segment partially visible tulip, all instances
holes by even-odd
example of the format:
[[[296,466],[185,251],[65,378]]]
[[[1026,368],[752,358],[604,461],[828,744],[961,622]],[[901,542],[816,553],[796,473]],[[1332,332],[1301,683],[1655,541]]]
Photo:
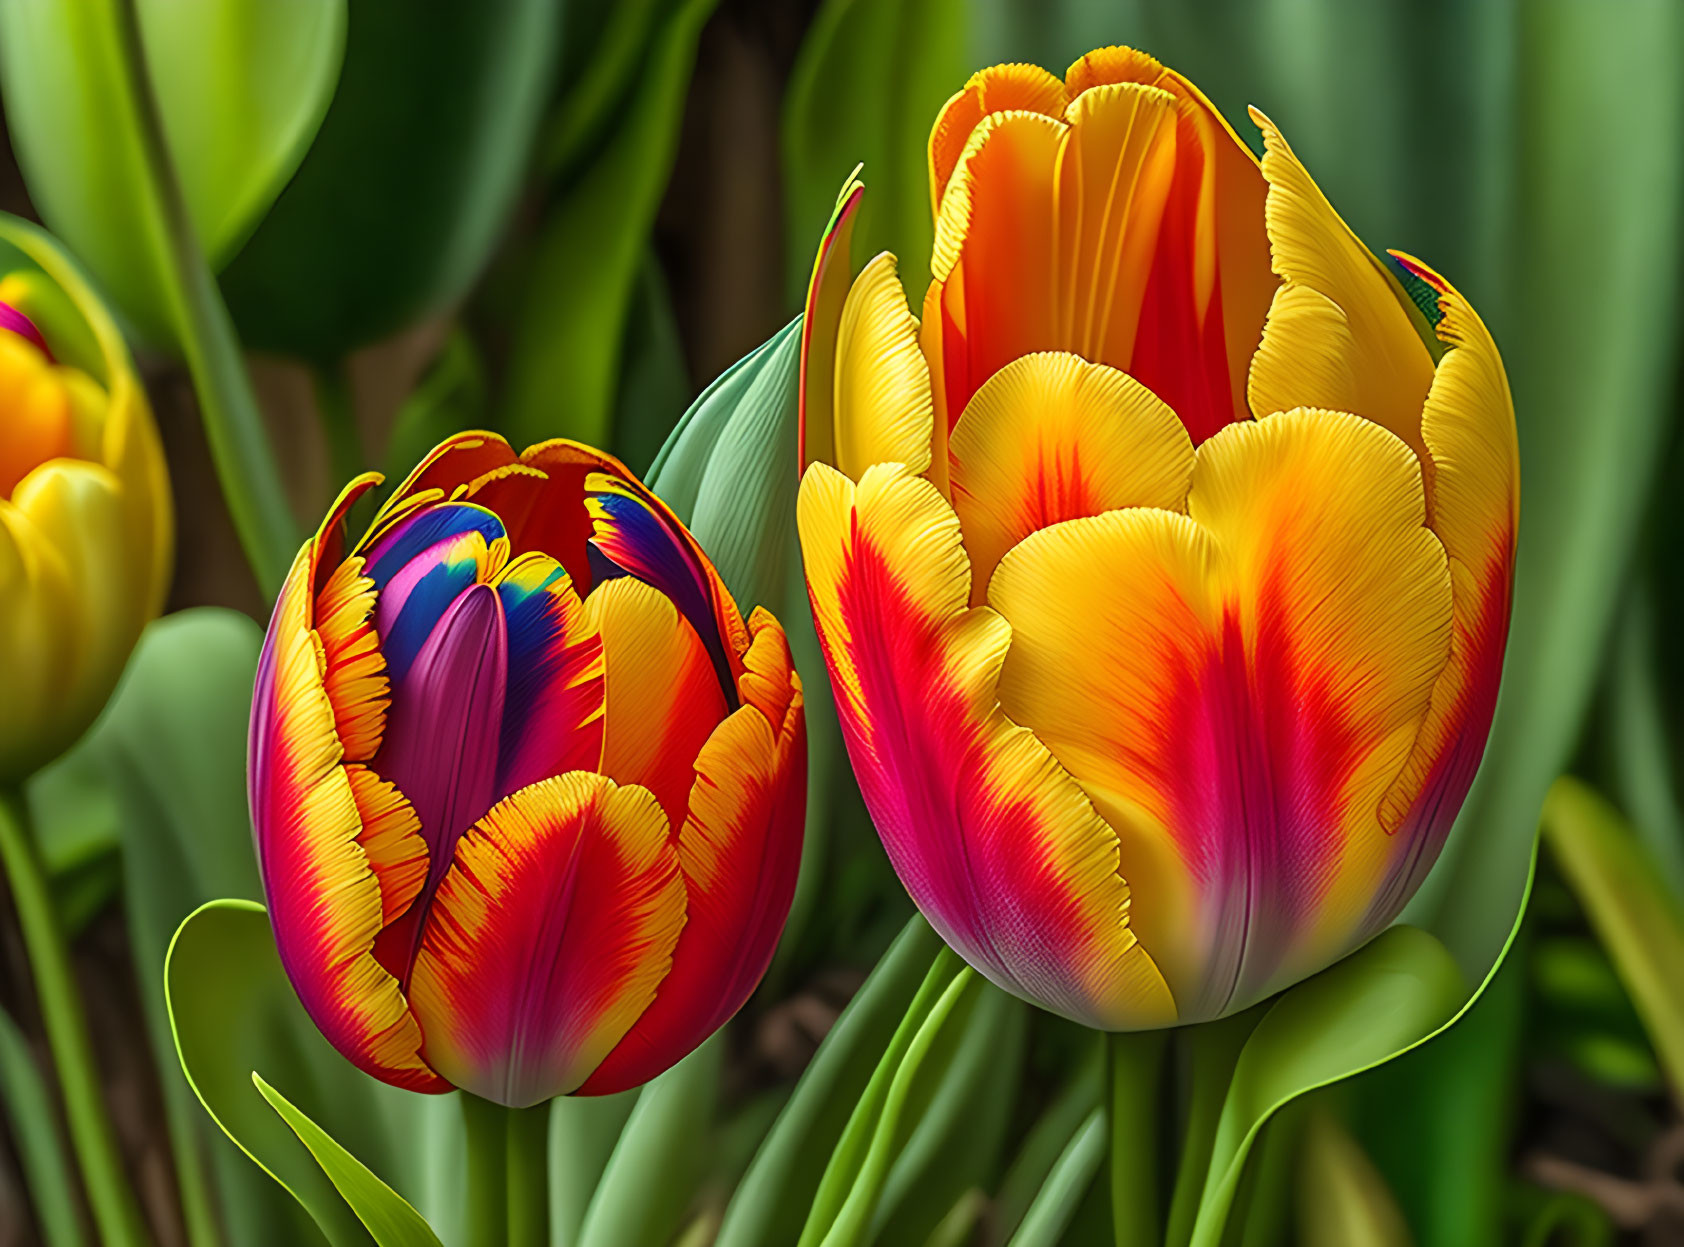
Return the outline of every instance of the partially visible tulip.
[[[1226,1016],[1328,965],[1391,923],[1431,868],[1480,762],[1495,703],[1508,626],[1518,501],[1517,446],[1509,388],[1493,339],[1463,297],[1423,264],[1394,252],[1390,268],[1361,246],[1266,117],[1260,162],[1189,82],[1138,51],[1108,48],[1081,58],[1062,81],[1033,66],[999,66],[976,75],[939,115],[929,145],[936,242],[921,324],[910,312],[890,255],[874,258],[850,285],[846,241],[858,192],[849,195],[814,269],[804,366],[801,534],[811,598],[855,772],[891,859],[916,903],[954,949],[1000,986],[1086,1024],[1119,1031]]]
[[[610,1093],[640,1084],[676,1063],[741,1008],[767,967],[789,906],[801,850],[806,748],[802,693],[781,625],[762,609],[745,622],[707,557],[670,511],[616,460],[570,441],[545,442],[518,456],[488,433],[449,439],[416,468],[354,544],[346,538],[345,514],[380,477],[354,481],[298,556],[277,603],[261,658],[251,724],[249,785],[256,844],[281,960],[310,1017],[344,1056],[383,1081],[424,1092],[459,1088],[514,1108],[565,1093]]]
[[[173,521],[164,459],[146,397],[120,336],[106,312],[59,254],[38,232],[7,223],[6,236],[43,265],[43,270],[18,270],[0,280],[0,690],[0,782],[17,782],[62,752],[82,734],[105,703],[142,628],[161,608],[171,565]]]

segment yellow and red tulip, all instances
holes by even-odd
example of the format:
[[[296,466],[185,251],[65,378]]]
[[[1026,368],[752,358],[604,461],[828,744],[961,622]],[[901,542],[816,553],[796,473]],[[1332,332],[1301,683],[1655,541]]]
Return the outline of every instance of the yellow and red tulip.
[[[517,456],[499,437],[466,433],[442,444],[410,475],[353,545],[345,533],[346,511],[380,479],[372,474],[351,484],[297,558],[277,603],[262,655],[251,724],[250,797],[265,891],[282,962],[311,1018],[342,1053],[376,1078],[424,1092],[458,1087],[517,1108],[563,1093],[608,1093],[639,1084],[672,1066],[740,1008],[766,969],[791,900],[800,853],[805,794],[805,730],[801,689],[780,624],[762,609],[744,621],[709,560],[674,515],[615,459],[568,441],[542,443]]]
[[[19,270],[0,280],[0,690],[0,781],[20,780],[67,748],[90,724],[104,705],[142,628],[161,608],[171,567],[173,518],[163,456],[147,401],[121,338],[103,308],[42,235],[9,224],[6,235],[44,265],[44,270]]]
[[[860,190],[847,191],[814,268],[803,370],[803,480],[798,514],[810,596],[853,766],[890,857],[916,903],[954,949],[1000,986],[1095,1027],[1131,1029],[1224,1016],[1330,964],[1390,923],[1432,866],[1481,759],[1495,703],[1508,625],[1518,498],[1517,450],[1510,390],[1493,339],[1465,299],[1422,263],[1394,252],[1389,267],[1357,241],[1266,117],[1260,162],[1192,83],[1132,49],[1085,55],[1061,80],[1033,66],[1001,66],[979,73],[946,105],[932,131],[933,280],[916,319],[886,253],[849,281],[847,243]]]

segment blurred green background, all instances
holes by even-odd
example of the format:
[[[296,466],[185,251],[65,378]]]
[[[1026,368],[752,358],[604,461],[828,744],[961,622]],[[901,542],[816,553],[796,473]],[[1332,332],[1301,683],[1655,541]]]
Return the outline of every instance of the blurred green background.
[[[894,249],[916,299],[931,238],[924,142],[937,109],[975,68],[1005,60],[1062,68],[1091,47],[1128,42],[1182,70],[1256,143],[1244,106],[1267,110],[1362,239],[1422,256],[1472,299],[1503,348],[1519,414],[1523,514],[1513,630],[1497,723],[1482,774],[1441,864],[1408,915],[1439,930],[1476,983],[1501,953],[1522,902],[1544,791],[1566,769],[1597,783],[1630,821],[1656,878],[1684,898],[1684,700],[1680,403],[1684,374],[1684,5],[1677,0],[822,0],[491,0],[418,13],[396,0],[261,6],[161,0],[137,5],[169,136],[189,212],[234,321],[301,530],[360,466],[397,473],[450,430],[490,426],[519,444],[562,434],[608,446],[642,472],[701,388],[794,316],[836,191],[858,161],[868,189],[855,258]],[[1348,1134],[1283,1127],[1261,1157],[1248,1242],[1312,1241],[1328,1187],[1294,1197],[1294,1168],[1377,1176],[1419,1244],[1684,1242],[1684,1124],[1618,956],[1560,863],[1544,852],[1520,934],[1492,987],[1450,1034],[1317,1102]],[[180,1158],[200,1128],[168,1049],[158,998],[163,942],[193,904],[253,890],[235,736],[257,625],[189,613],[142,648],[164,690],[148,702],[136,676],[90,745],[31,794],[44,820],[126,1152],[163,1243],[216,1242],[210,1223],[249,1220],[229,1241],[295,1243],[312,1234],[221,1139],[192,1141],[219,1193],[186,1194]],[[42,50],[72,48],[0,6],[1,75],[9,149],[0,160],[0,208],[48,222],[96,273],[133,331],[170,457],[180,522],[172,611],[212,605],[264,620],[265,605],[224,506],[172,320],[143,254],[121,246],[131,211],[118,162],[85,137],[101,106],[98,64],[81,94],[52,95]],[[704,1118],[712,1141],[673,1169],[673,1219],[620,1241],[584,1204],[558,1242],[666,1241],[683,1226],[711,1226],[812,1048],[911,911],[845,778],[835,778],[812,833],[812,878],[771,978],[730,1033]],[[961,1089],[988,1109],[944,1123],[920,1169],[908,1161],[875,1235],[883,1243],[995,1241],[1035,1167],[1037,1130],[1063,1147],[1084,1118],[1079,1034],[990,1000],[974,1029],[992,1041]],[[53,1213],[30,1204],[30,1133],[14,1092],[0,1141],[0,1247],[41,1241]],[[0,924],[0,1062],[38,1042],[10,920]],[[601,1173],[632,1109],[590,1105],[557,1127]],[[171,808],[170,766],[220,778],[199,812]],[[238,74],[249,109],[205,116],[193,101]],[[391,1163],[433,1181],[452,1164],[443,1146]],[[370,1126],[359,1155],[399,1152]],[[1099,1215],[1080,1204],[1067,1241]]]

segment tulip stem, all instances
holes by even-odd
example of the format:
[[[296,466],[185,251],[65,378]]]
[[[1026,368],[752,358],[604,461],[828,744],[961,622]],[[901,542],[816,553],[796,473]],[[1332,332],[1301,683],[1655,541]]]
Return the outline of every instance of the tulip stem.
[[[1162,1030],[1107,1035],[1108,1091],[1106,1105],[1111,1134],[1109,1172],[1114,1247],[1152,1247],[1160,1241],[1157,1150],[1159,1135],[1161,1073],[1166,1042]]]
[[[468,1247],[507,1247],[508,1210],[507,1187],[507,1109],[463,1091],[461,1097],[467,1145],[467,1183],[466,1228]]]
[[[550,1101],[529,1108],[507,1111],[507,1195],[509,1247],[549,1247],[549,1170],[548,1157]]]
[[[1260,1013],[1256,1008],[1231,1017],[1190,1026],[1177,1032],[1178,1046],[1183,1049],[1190,1082],[1190,1096],[1184,1122],[1181,1151],[1172,1192],[1167,1229],[1164,1239],[1165,1247],[1187,1247],[1191,1240],[1221,1115],[1238,1056]]]
[[[82,1175],[88,1206],[105,1247],[145,1247],[151,1240],[119,1152],[114,1131],[107,1113],[87,1023],[76,987],[68,947],[54,907],[44,867],[30,829],[27,808],[19,791],[0,790],[0,861],[11,892],[36,991],[40,1013],[58,1079],[68,1132]]]
[[[142,154],[140,195],[148,234],[141,242],[152,254],[156,277],[172,329],[191,376],[211,454],[234,527],[263,592],[272,599],[285,576],[301,538],[244,361],[234,325],[195,232],[169,152],[145,60],[135,0],[104,0],[101,7],[117,44],[120,79],[115,88],[126,96],[132,136]]]

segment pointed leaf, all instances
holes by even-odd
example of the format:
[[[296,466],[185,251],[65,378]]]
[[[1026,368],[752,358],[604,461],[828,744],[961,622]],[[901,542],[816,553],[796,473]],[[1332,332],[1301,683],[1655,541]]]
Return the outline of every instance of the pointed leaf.
[[[326,1175],[367,1228],[379,1247],[441,1247],[440,1241],[415,1209],[254,1071],[251,1082],[308,1149]]]

